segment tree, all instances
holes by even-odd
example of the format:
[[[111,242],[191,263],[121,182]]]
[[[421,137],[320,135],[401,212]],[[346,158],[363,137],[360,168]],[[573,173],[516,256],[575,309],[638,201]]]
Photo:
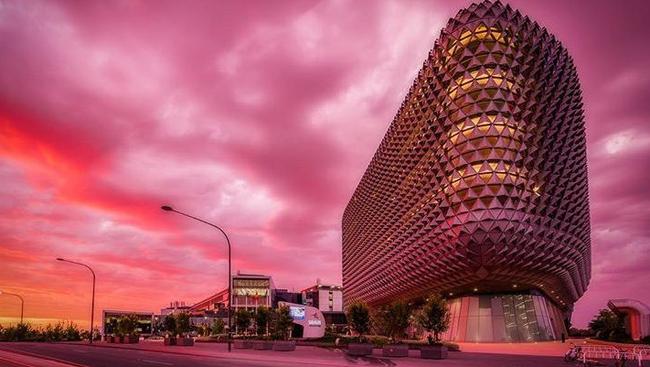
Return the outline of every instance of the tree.
[[[270,312],[268,308],[264,306],[261,306],[257,308],[255,316],[255,320],[256,334],[259,336],[267,334],[270,315]]]
[[[163,324],[164,330],[172,336],[175,336],[177,332],[177,327],[176,318],[172,315],[166,315],[164,319]]]
[[[185,312],[181,312],[176,315],[176,330],[179,334],[184,335],[189,332],[191,328],[190,321],[190,316],[189,314]]]
[[[439,295],[435,294],[428,297],[422,308],[418,313],[416,319],[420,326],[427,331],[433,334],[433,339],[430,334],[428,338],[429,344],[439,343],[440,339],[440,334],[444,332],[448,329],[450,321],[450,314],[446,300]]]
[[[375,313],[375,324],[378,328],[381,335],[384,335],[396,340],[403,337],[408,327],[411,314],[411,310],[409,306],[402,301],[397,301],[382,307]]]
[[[211,327],[211,331],[212,335],[218,335],[223,334],[225,329],[225,325],[224,321],[220,318],[215,318],[217,319],[214,319]]]
[[[589,323],[589,329],[595,334],[597,339],[617,341],[626,341],[631,338],[627,334],[624,327],[624,320],[615,313],[607,309],[601,309],[597,315]]]
[[[235,313],[235,324],[237,328],[238,333],[245,333],[251,325],[252,318],[252,314],[244,308],[239,308]]]
[[[285,306],[281,306],[276,310],[272,310],[270,314],[271,319],[272,338],[282,340],[287,340],[289,336],[291,327],[293,326],[293,319],[290,314],[289,307]]]
[[[350,328],[354,331],[359,334],[359,339],[361,340],[364,334],[368,332],[370,328],[370,319],[369,310],[365,303],[357,302],[350,305],[347,310],[347,318]]]
[[[117,329],[119,334],[124,336],[129,335],[137,335],[137,329],[139,325],[139,319],[137,315],[133,314],[128,314],[130,315],[125,315],[119,318],[117,325]]]

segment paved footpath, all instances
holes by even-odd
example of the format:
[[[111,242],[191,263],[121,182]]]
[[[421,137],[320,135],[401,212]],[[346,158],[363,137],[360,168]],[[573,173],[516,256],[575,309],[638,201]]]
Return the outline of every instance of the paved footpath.
[[[449,352],[449,358],[445,360],[423,360],[419,358],[419,351],[411,350],[408,358],[382,358],[380,349],[375,349],[373,356],[358,358],[348,357],[343,350],[335,349],[300,346],[293,352],[282,352],[234,349],[229,354],[226,344],[216,343],[197,343],[192,347],[165,346],[160,342],[146,341],[131,345],[100,343],[92,345],[81,343],[0,343],[0,350],[43,355],[91,367],[118,366],[123,367],[130,366],[231,366],[235,367],[254,366],[278,367],[283,366],[399,366],[458,366],[513,367],[567,367],[562,359],[566,346],[545,346],[542,352],[537,351],[538,355],[498,353],[496,346],[489,348],[490,352]],[[532,348],[533,353],[536,348],[531,344],[522,349]],[[502,347],[511,348],[508,344],[501,344]]]

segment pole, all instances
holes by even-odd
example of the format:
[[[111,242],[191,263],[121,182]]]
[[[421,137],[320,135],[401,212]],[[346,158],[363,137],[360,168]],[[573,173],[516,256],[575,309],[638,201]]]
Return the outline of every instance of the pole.
[[[82,266],[87,268],[91,272],[92,276],[92,288],[91,311],[90,327],[89,338],[89,343],[91,344],[93,343],[94,329],[94,317],[95,297],[95,293],[96,277],[95,273],[91,267],[85,264],[61,258],[57,258],[56,260],[70,263]]]
[[[177,210],[169,206],[166,205],[161,207],[162,210],[174,212],[197,221],[201,222],[217,229],[223,234],[227,242],[228,250],[228,332],[227,336],[228,352],[231,352],[232,332],[232,287],[232,276],[231,267],[232,263],[231,250],[231,244],[228,236],[224,230],[218,226],[212,223]]]
[[[23,324],[24,310],[24,301],[23,297],[19,295],[14,293],[10,293],[2,291],[0,294],[4,294],[14,296],[18,298],[21,302],[21,309],[20,320],[20,324]]]

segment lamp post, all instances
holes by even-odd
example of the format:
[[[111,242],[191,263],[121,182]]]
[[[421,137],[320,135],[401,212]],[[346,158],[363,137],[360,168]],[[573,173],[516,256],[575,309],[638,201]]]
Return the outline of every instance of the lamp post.
[[[92,276],[92,290],[91,313],[90,327],[89,340],[90,345],[93,343],[94,325],[94,315],[95,293],[95,286],[96,278],[95,273],[91,267],[87,265],[82,263],[69,260],[62,258],[56,258],[57,261],[65,262],[85,267],[91,272]]]
[[[5,292],[0,290],[0,295],[3,294],[7,295],[14,296],[20,299],[21,303],[21,309],[20,320],[20,324],[23,324],[24,308],[24,300],[20,295],[13,293]]]
[[[231,352],[231,343],[232,339],[231,322],[232,314],[231,316],[232,291],[231,262],[231,244],[228,236],[223,229],[216,225],[199,218],[190,215],[179,211],[167,205],[160,206],[162,210],[176,213],[208,225],[217,229],[223,234],[226,240],[228,247],[228,336],[227,341],[228,347],[228,351]]]

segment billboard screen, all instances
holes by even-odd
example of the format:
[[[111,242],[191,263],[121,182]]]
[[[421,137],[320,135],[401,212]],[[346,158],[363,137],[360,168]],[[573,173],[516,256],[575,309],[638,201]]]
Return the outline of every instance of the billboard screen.
[[[304,320],[305,318],[305,307],[294,306],[290,306],[289,309],[290,316],[295,320]]]

